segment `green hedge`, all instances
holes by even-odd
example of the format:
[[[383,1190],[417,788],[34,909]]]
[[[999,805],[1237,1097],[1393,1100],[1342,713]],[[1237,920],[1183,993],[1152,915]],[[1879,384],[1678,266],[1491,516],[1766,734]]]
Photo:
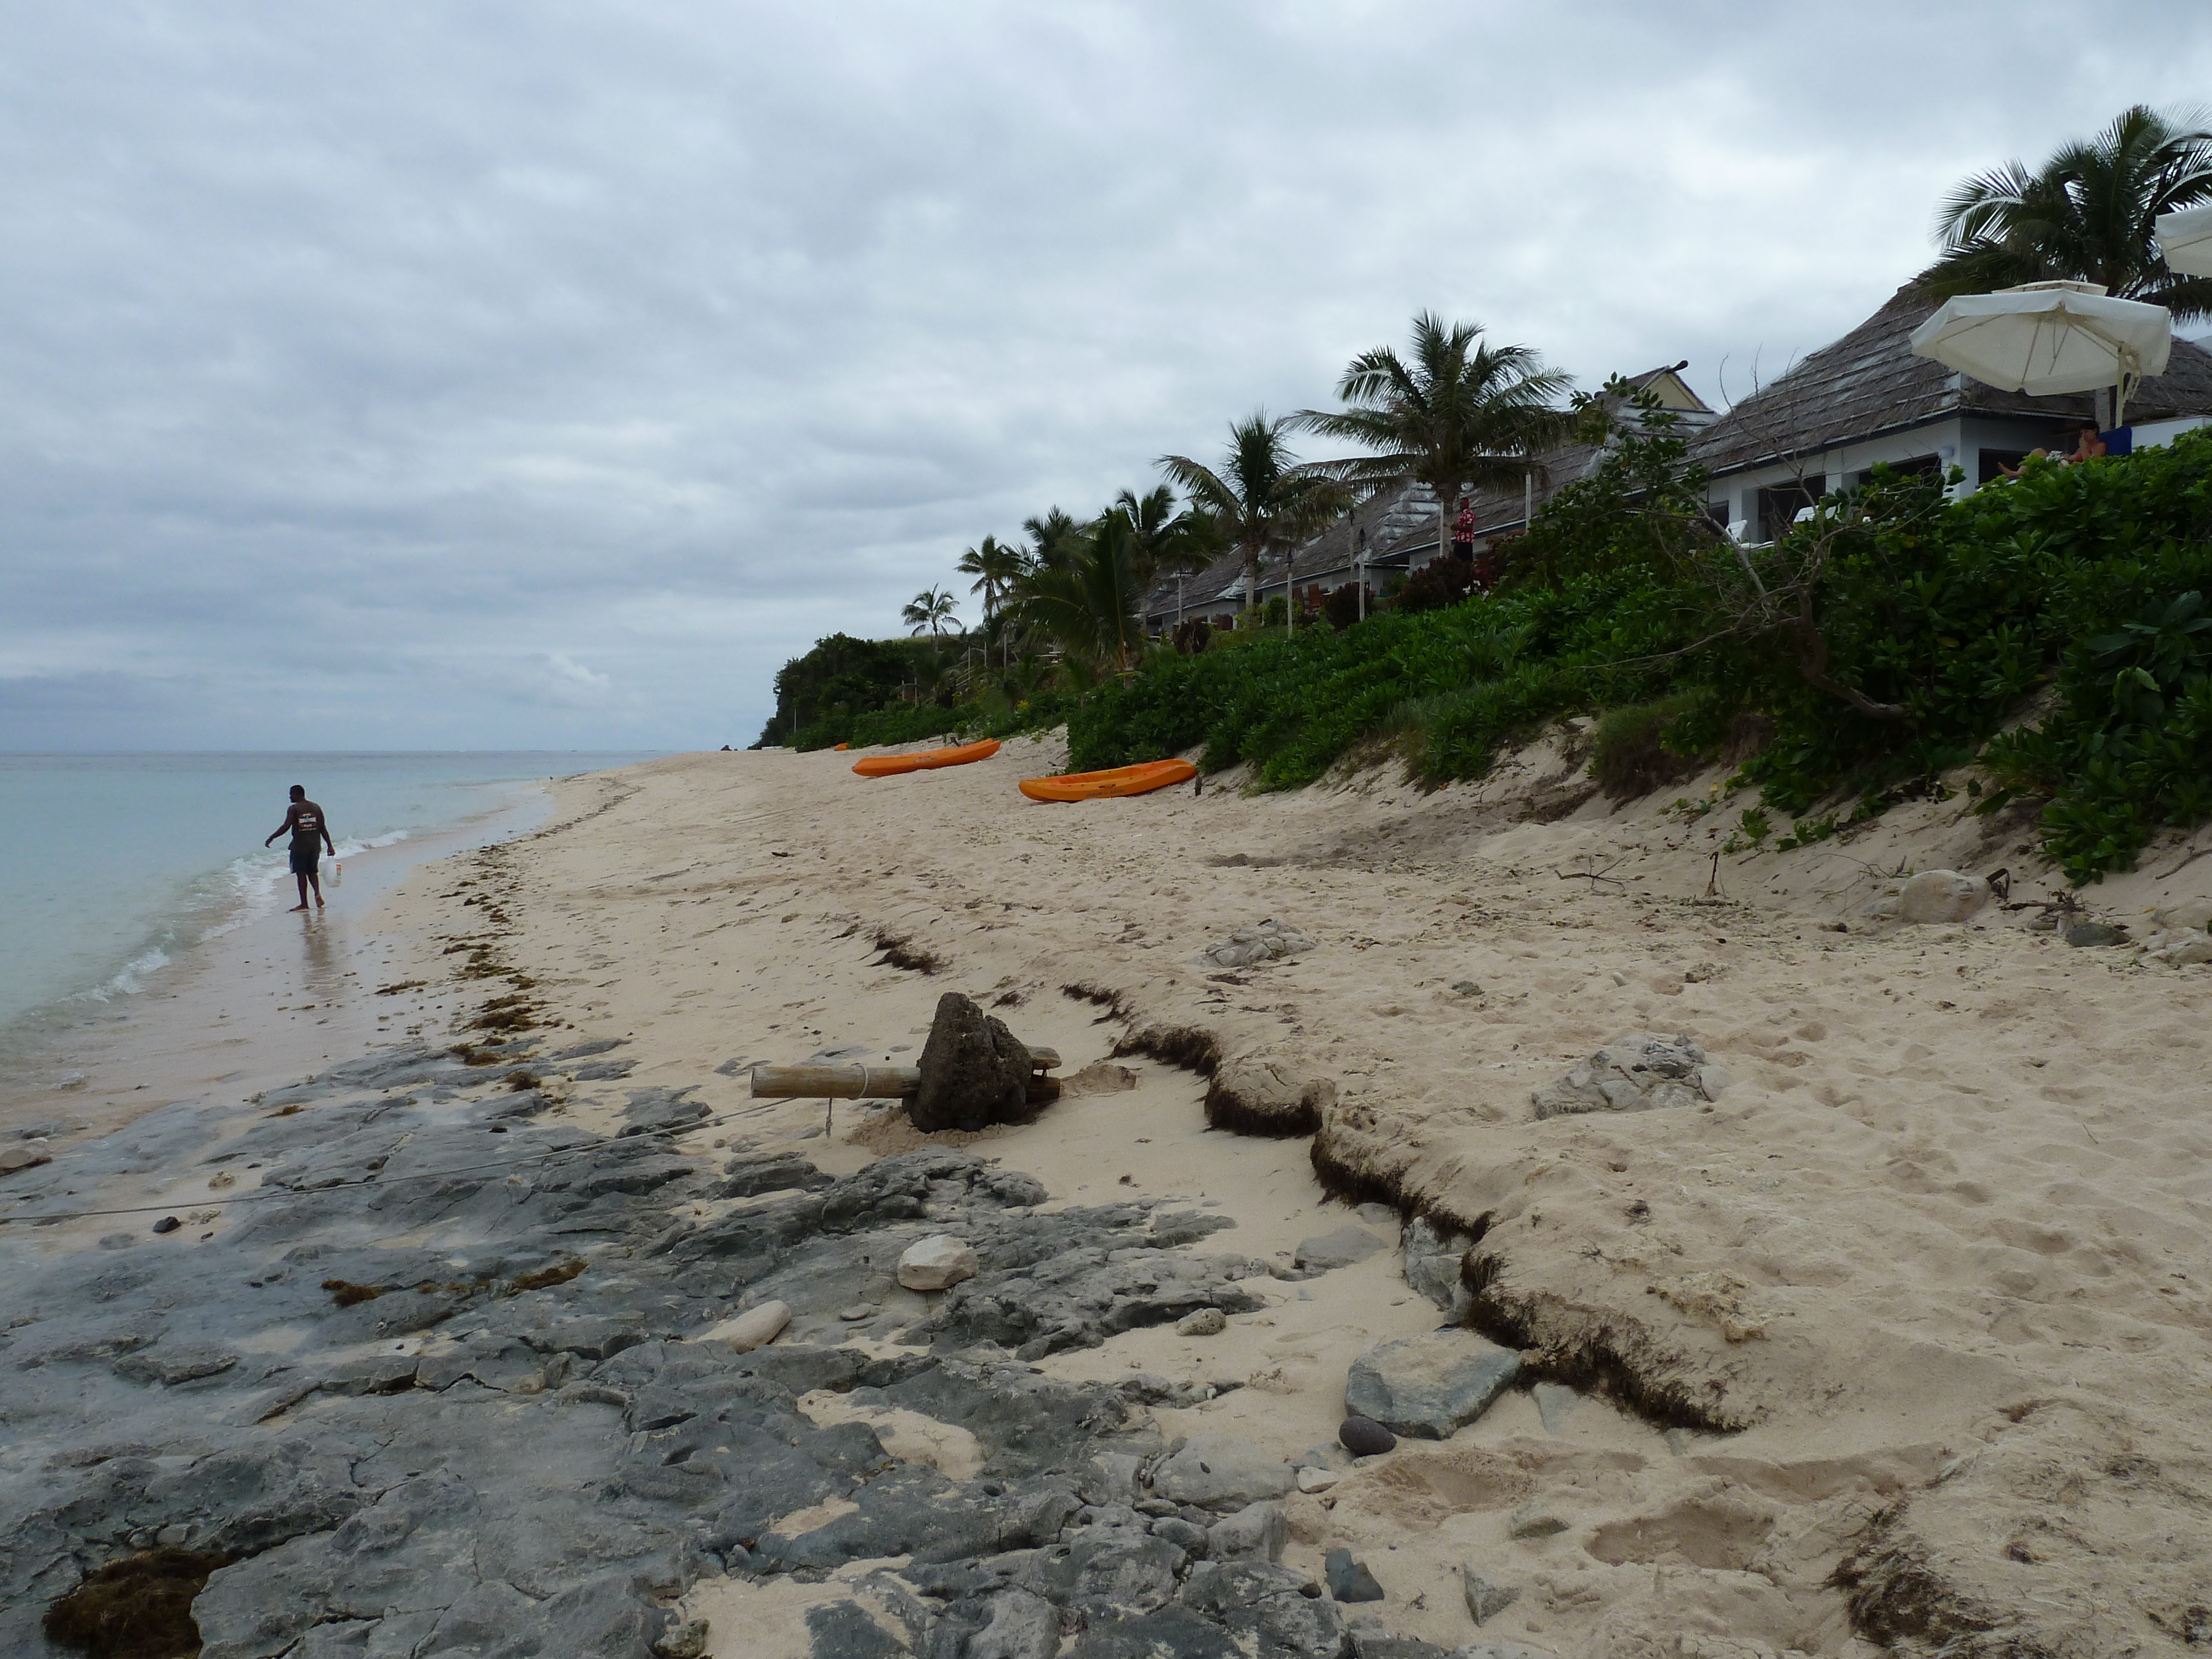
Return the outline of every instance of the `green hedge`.
[[[2127,865],[2160,826],[2193,824],[2212,815],[2212,628],[2202,597],[2212,589],[2212,432],[2136,456],[2067,468],[2034,462],[2020,479],[1943,506],[1930,484],[1884,477],[1826,567],[1815,611],[1832,677],[1907,714],[1901,722],[1872,719],[1805,681],[1783,635],[1728,634],[1711,562],[1668,556],[1642,496],[1581,495],[1549,535],[1529,538],[1545,562],[1524,586],[1423,614],[1387,613],[1342,629],[1322,628],[1196,657],[1154,657],[1132,682],[1097,691],[1068,716],[1072,766],[1090,770],[1201,748],[1206,770],[1250,762],[1266,787],[1310,783],[1363,739],[1402,732],[1419,775],[1432,782],[1481,776],[1500,745],[1559,715],[1674,698],[1668,746],[1710,756],[1753,714],[1771,723],[1772,740],[1743,768],[1769,807],[1801,817],[1821,799],[1854,798],[1875,811],[1889,790],[1981,755],[2002,787],[1992,804],[2025,793],[2045,798],[2045,846],[2077,884]],[[2053,705],[2034,726],[1996,737],[2045,687]],[[1816,532],[1807,526],[1764,558],[1782,568]],[[1688,474],[1685,500],[1702,498],[1702,481]]]

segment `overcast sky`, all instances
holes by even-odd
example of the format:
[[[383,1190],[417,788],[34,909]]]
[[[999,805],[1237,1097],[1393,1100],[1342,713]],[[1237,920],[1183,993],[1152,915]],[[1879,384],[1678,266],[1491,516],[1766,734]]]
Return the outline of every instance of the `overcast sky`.
[[[2095,8],[1358,3],[732,4],[731,0],[385,0],[369,4],[11,3],[0,101],[0,748],[709,747],[758,735],[775,667],[824,633],[896,634],[899,606],[977,540],[1055,504],[1088,514],[1170,451],[1208,454],[1237,415],[1324,404],[1342,364],[1428,307],[1536,348],[1583,382],[1688,357],[1691,384],[1717,402],[1856,324],[1928,258],[1931,210],[1960,175],[2094,130],[2132,100],[2171,105],[2212,89],[2212,15],[2175,7],[2101,45]]]

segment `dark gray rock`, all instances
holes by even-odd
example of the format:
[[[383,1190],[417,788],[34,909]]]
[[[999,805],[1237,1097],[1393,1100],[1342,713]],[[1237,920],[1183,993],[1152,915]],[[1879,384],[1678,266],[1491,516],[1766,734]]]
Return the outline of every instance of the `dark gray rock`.
[[[37,1612],[94,1561],[160,1537],[236,1556],[201,1598],[208,1652],[221,1659],[379,1659],[404,1652],[518,1659],[599,1652],[643,1659],[666,1632],[667,1608],[701,1573],[817,1572],[891,1556],[909,1565],[872,1577],[866,1605],[898,1610],[827,1636],[933,1659],[1052,1653],[1067,1629],[1088,1654],[1254,1654],[1341,1652],[1335,1609],[1265,1562],[1272,1528],[1255,1530],[1257,1579],[1192,1577],[1221,1516],[1136,1488],[1158,1448],[1121,1389],[1053,1380],[975,1341],[1072,1346],[1203,1308],[1243,1311],[1250,1261],[1186,1251],[1228,1218],[1136,1201],[1040,1216],[1042,1185],[963,1150],[927,1149],[833,1182],[804,1164],[739,1160],[717,1175],[649,1134],[605,1140],[540,1110],[544,1097],[505,1086],[514,1065],[471,1067],[421,1048],[301,1086],[313,1109],[233,1124],[228,1103],[166,1108],[149,1133],[67,1149],[55,1176],[84,1194],[133,1167],[268,1169],[271,1194],[205,1243],[43,1255],[21,1230],[0,1234],[0,1281],[9,1285],[0,1413],[14,1474],[0,1492],[0,1652],[38,1652]],[[974,1240],[991,1266],[974,1304],[915,1334],[934,1345],[875,1355],[807,1340],[738,1355],[695,1336],[737,1308],[781,1298],[802,1322],[868,1297],[916,1235],[950,1229]],[[968,1428],[984,1447],[985,1475],[965,1482],[892,1461],[864,1424],[819,1429],[795,1409],[796,1394],[826,1387]],[[745,1174],[768,1185],[723,1215],[696,1215],[691,1199]],[[854,1511],[793,1539],[775,1536],[776,1521],[836,1498]],[[376,1077],[431,1085],[407,1096],[358,1093]],[[1163,1402],[1196,1404],[1203,1390],[1162,1382]]]
[[[1290,1537],[1288,1520],[1280,1504],[1265,1500],[1246,1506],[1213,1525],[1207,1532],[1206,1554],[1215,1561],[1256,1560],[1279,1564]]]
[[[1184,1603],[1225,1628],[1243,1653],[1273,1656],[1339,1656],[1344,1651],[1347,1640],[1342,1614],[1334,1602],[1310,1593],[1310,1582],[1300,1573],[1259,1561],[1203,1562],[1191,1570],[1182,1594]]]
[[[2063,938],[2068,945],[2077,948],[2095,948],[2121,945],[2129,942],[2129,931],[2123,926],[2085,921],[2065,928]]]
[[[626,1040],[619,1038],[602,1038],[584,1042],[545,1056],[547,1063],[560,1064],[589,1058],[610,1052],[623,1045]]]
[[[913,1651],[899,1636],[888,1630],[856,1601],[846,1600],[809,1609],[805,1615],[810,1640],[807,1659],[903,1659]]]
[[[1368,1418],[1398,1434],[1442,1440],[1478,1417],[1518,1375],[1519,1356],[1462,1330],[1446,1330],[1386,1341],[1369,1349],[1352,1364],[1344,1396],[1348,1413]]]
[[[731,1158],[723,1168],[724,1179],[716,1194],[724,1198],[749,1197],[775,1191],[817,1189],[833,1184],[833,1178],[796,1153],[785,1152],[763,1154],[742,1153]]]
[[[706,1103],[684,1098],[693,1091],[690,1088],[672,1091],[662,1087],[630,1091],[621,1134],[625,1137],[674,1131],[709,1116],[710,1109]]]
[[[1346,1267],[1370,1258],[1387,1248],[1386,1242],[1364,1225],[1349,1224],[1329,1233],[1300,1241],[1294,1252],[1294,1262],[1299,1268],[1328,1270]]]
[[[1000,1020],[987,1015],[969,1000],[956,992],[940,997],[931,1031],[920,1059],[920,1087],[907,1106],[909,1122],[927,1133],[944,1129],[979,1130],[995,1123],[1020,1121],[1029,1115],[1026,1085],[1032,1068],[1028,1052]]]
[[[578,1082],[612,1081],[626,1078],[635,1069],[636,1060],[626,1058],[614,1060],[594,1060],[576,1066],[570,1075]]]
[[[1385,1634],[1368,1629],[1354,1628],[1350,1632],[1352,1659],[1468,1659],[1468,1650],[1448,1650],[1414,1638]]]
[[[1446,1227],[1426,1217],[1416,1216],[1407,1220],[1401,1233],[1405,1278],[1410,1286],[1447,1314],[1452,1324],[1464,1323],[1473,1306],[1473,1296],[1462,1280],[1462,1267],[1466,1251],[1474,1242],[1471,1236]]]
[[[202,1343],[172,1344],[165,1342],[129,1354],[115,1362],[115,1373],[131,1381],[173,1387],[221,1375],[238,1364],[239,1355],[216,1345]]]
[[[1371,1455],[1389,1452],[1397,1444],[1396,1436],[1381,1424],[1366,1416],[1354,1414],[1347,1417],[1339,1429],[1339,1439],[1343,1447],[1355,1455]]]
[[[1340,1547],[1328,1551],[1323,1567],[1331,1595],[1337,1602],[1352,1603],[1385,1600],[1385,1592],[1363,1562],[1354,1559],[1348,1549]]]
[[[1178,1514],[1153,1518],[1149,1528],[1153,1534],[1165,1539],[1194,1559],[1202,1559],[1208,1551],[1209,1529],[1182,1520]]]

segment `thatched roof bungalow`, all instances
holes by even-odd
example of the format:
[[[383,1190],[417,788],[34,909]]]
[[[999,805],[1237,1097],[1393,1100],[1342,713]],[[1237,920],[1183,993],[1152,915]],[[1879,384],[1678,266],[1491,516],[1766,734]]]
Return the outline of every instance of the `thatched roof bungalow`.
[[[1820,495],[1863,483],[1876,462],[1936,473],[1960,466],[1967,490],[1991,482],[2034,447],[2071,449],[2079,429],[2094,417],[2092,394],[2039,398],[1991,387],[1911,351],[1909,337],[1940,305],[1914,282],[1906,283],[1868,319],[1832,343],[1814,351],[1711,424],[1692,446],[1692,457],[1710,471],[1715,516],[1751,540],[1766,541]],[[2136,445],[2146,447],[2212,416],[2212,352],[2177,338],[2166,374],[2144,380],[2128,404]]]

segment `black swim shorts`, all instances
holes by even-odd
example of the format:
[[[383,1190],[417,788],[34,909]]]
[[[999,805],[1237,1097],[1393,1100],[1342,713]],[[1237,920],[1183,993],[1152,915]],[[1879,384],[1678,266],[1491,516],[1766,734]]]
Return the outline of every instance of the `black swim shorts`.
[[[289,843],[289,871],[295,875],[314,875],[318,872],[321,845],[316,841],[295,840]]]

